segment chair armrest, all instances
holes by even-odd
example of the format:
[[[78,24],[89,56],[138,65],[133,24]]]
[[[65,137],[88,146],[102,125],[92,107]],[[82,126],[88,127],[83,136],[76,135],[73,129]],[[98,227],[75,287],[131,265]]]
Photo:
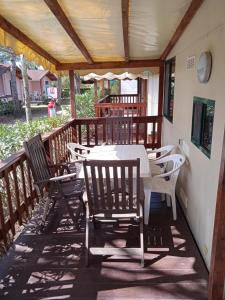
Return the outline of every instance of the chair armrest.
[[[80,158],[86,159],[87,156],[87,152],[86,154],[82,154],[77,152],[72,149],[70,149],[71,154],[75,156],[82,157]]]
[[[60,168],[60,175],[62,175],[64,170],[66,170],[69,175],[71,172],[69,168],[69,165],[73,163],[66,162],[64,163],[49,165],[49,168],[52,169],[59,170]]]
[[[62,180],[71,178],[76,177],[77,173],[69,173],[71,174],[66,174],[64,175],[53,177],[49,179],[50,182],[54,181],[55,182],[60,181]]]
[[[76,176],[78,174],[74,173],[69,173],[71,174],[64,174],[66,175],[52,177],[48,179],[36,182],[34,183],[39,184],[48,183],[61,181],[62,180],[72,178]]]
[[[162,150],[156,149],[146,149],[146,152],[149,154],[154,153],[158,153]]]
[[[176,171],[180,169],[180,166],[168,172],[157,175],[156,175],[152,178],[157,177],[162,177],[160,178],[170,177],[170,175],[171,175],[176,172]]]
[[[67,145],[68,149],[71,149],[72,146],[74,149],[78,149],[82,150],[89,151],[93,148],[90,147],[81,145],[82,144],[72,143],[68,143]]]

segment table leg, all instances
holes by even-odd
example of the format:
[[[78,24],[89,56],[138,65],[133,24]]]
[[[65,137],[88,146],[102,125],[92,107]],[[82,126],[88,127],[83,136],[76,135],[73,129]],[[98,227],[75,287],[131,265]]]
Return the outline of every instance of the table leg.
[[[151,189],[148,188],[144,188],[145,199],[144,202],[144,221],[145,225],[148,225],[149,219],[150,208],[151,194]]]

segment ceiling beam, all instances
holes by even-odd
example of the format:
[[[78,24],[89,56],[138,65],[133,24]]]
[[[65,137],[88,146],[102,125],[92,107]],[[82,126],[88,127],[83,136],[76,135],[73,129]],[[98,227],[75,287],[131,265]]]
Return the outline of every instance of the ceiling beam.
[[[0,27],[6,32],[10,34],[15,38],[25,45],[27,46],[43,57],[45,58],[54,65],[59,64],[59,62],[46,51],[37,44],[34,42],[27,36],[17,28],[0,15]]]
[[[50,0],[44,0],[47,5],[51,11],[55,16],[59,22],[65,30],[72,40],[77,47],[88,62],[88,63],[92,64],[93,62],[93,60],[91,56],[87,50],[83,43],[74,29],[72,25],[64,12],[59,4],[57,0],[54,1]]]
[[[128,68],[132,68],[153,67],[158,67],[161,65],[161,61],[158,59],[153,59],[151,60],[131,60],[128,62],[123,61],[117,62],[119,61],[105,62],[96,62],[91,65],[92,64],[84,63],[62,63],[57,65],[56,68],[58,70],[78,70],[99,69],[107,69]]]
[[[172,37],[167,46],[163,52],[160,58],[161,60],[165,60],[168,55],[171,51],[179,39],[194,16],[201,5],[204,1],[205,0],[192,0],[192,1],[188,9],[182,19],[175,32]]]
[[[128,21],[129,15],[129,0],[121,0],[122,12],[122,17],[123,35],[124,49],[125,61],[128,62],[129,60],[129,37],[128,33],[129,27],[129,19]]]

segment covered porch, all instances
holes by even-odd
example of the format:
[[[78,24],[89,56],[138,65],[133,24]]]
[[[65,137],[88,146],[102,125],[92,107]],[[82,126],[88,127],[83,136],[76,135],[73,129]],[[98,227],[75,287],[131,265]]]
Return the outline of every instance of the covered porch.
[[[21,151],[13,156],[6,162],[1,163],[0,170],[1,177],[0,181],[2,190],[0,206],[2,251],[9,249],[0,262],[0,295],[6,299],[43,299],[47,298],[60,299],[160,299],[207,299],[208,272],[180,207],[178,207],[178,220],[173,222],[172,211],[161,199],[160,194],[152,194],[149,223],[145,227],[144,236],[145,268],[140,268],[139,257],[127,255],[119,256],[91,256],[90,261],[90,266],[86,268],[84,262],[85,218],[82,205],[79,199],[73,198],[66,201],[58,201],[48,217],[44,230],[40,226],[43,210],[43,203],[37,195],[33,185],[32,175],[25,153]],[[70,157],[66,145],[70,142],[77,142],[90,147],[103,144],[106,140],[106,134],[105,127],[107,118],[75,119],[46,137],[44,141],[45,148],[49,158],[52,162],[57,163],[68,161]],[[138,228],[137,224],[125,221],[120,223],[109,223],[91,231],[93,245],[100,246],[135,247],[138,242]],[[160,144],[160,138],[162,117],[133,117],[133,124],[134,128],[133,139],[133,144],[143,144],[147,148],[158,148]],[[148,125],[152,128],[152,135],[146,135]]]

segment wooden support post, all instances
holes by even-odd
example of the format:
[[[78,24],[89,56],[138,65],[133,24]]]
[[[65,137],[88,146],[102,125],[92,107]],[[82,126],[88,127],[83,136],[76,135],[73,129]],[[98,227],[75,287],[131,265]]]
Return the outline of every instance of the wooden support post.
[[[145,105],[145,110],[144,114],[146,117],[147,113],[147,106],[148,102],[147,104],[148,92],[148,84],[147,86],[148,81],[147,79],[143,79],[143,101]]]
[[[163,114],[162,110],[163,106],[164,88],[164,65],[165,67],[164,61],[163,61],[160,66],[159,73],[159,85],[158,102],[158,115],[162,115]]]
[[[147,80],[145,79],[141,80],[143,81],[143,102],[146,103],[147,103]]]
[[[137,88],[138,92],[139,102],[142,102],[142,80],[143,79],[139,78],[137,80]]]
[[[70,86],[70,102],[71,116],[72,118],[76,118],[76,114],[75,99],[75,91],[74,76],[74,72],[73,70],[69,70],[69,74]]]
[[[110,80],[108,80],[108,93],[110,96]]]
[[[216,209],[215,213],[214,228],[211,257],[211,261],[209,274],[208,293],[208,300],[222,300],[224,291],[225,269],[225,207],[224,203],[225,199],[225,131],[224,133],[223,144],[223,148],[221,160],[219,180],[217,195]]]
[[[119,78],[119,93],[121,96],[121,80]]]
[[[100,83],[101,92],[101,96],[104,97],[105,96],[104,83],[104,79],[101,79],[99,83]]]
[[[97,81],[98,80],[94,79],[94,99],[95,103],[96,103],[98,99],[97,90]]]

